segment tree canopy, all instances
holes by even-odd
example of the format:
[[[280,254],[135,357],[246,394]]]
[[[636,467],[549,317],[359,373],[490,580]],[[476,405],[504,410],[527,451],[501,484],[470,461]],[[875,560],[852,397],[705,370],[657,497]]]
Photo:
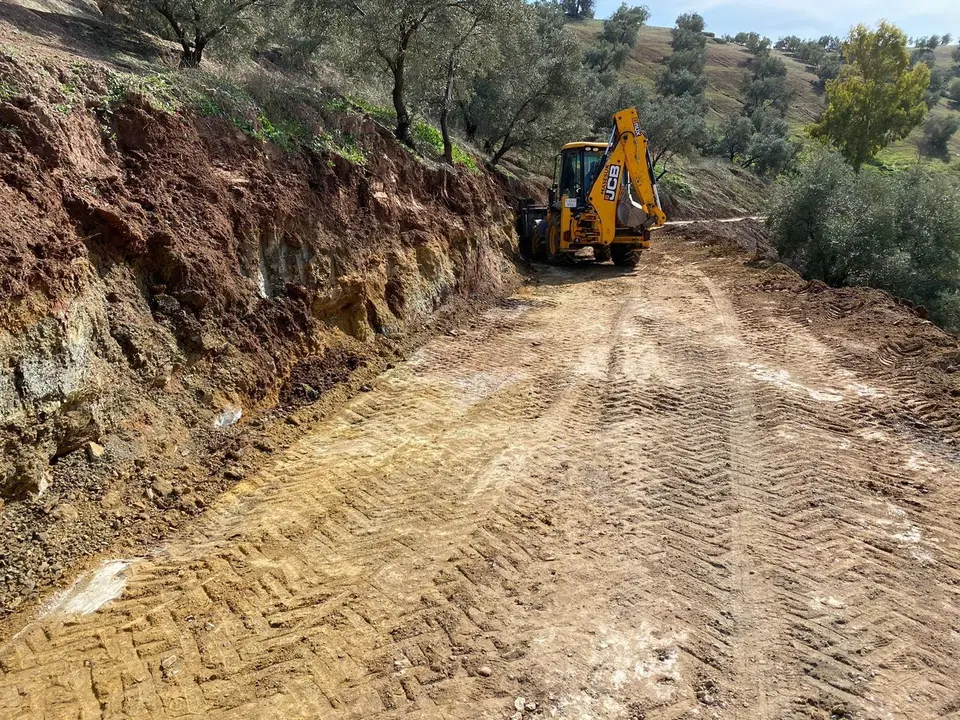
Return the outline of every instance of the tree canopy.
[[[624,3],[605,21],[598,41],[587,51],[586,58],[587,64],[601,73],[611,69],[621,70],[630,52],[636,43],[640,29],[649,17],[649,9],[644,6],[631,7]]]
[[[141,20],[146,26],[175,41],[181,46],[181,67],[197,67],[202,61],[204,52],[211,41],[226,33],[238,30],[258,11],[279,5],[279,0],[120,0],[119,5]]]
[[[922,100],[930,79],[930,68],[922,62],[911,68],[906,35],[894,25],[883,21],[875,31],[863,25],[854,26],[841,49],[845,62],[838,77],[826,83],[828,105],[820,120],[810,128],[811,134],[835,146],[856,172],[880,150],[890,143],[904,137],[924,119],[927,107]]]

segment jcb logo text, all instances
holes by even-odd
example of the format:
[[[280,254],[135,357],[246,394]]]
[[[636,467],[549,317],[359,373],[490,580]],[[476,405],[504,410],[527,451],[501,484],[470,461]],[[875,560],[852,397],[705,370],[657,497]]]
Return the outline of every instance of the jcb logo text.
[[[613,201],[616,197],[621,169],[619,165],[611,165],[609,171],[604,190],[604,198],[608,201]]]

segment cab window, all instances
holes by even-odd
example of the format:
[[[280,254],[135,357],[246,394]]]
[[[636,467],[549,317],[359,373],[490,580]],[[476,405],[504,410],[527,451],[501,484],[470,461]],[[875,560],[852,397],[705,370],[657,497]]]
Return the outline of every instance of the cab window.
[[[580,187],[582,182],[581,167],[581,150],[572,150],[564,153],[561,159],[561,169],[559,183],[559,196],[578,196],[580,192]]]
[[[584,151],[583,170],[584,181],[583,186],[586,190],[592,187],[600,168],[604,153],[598,149],[589,148]]]

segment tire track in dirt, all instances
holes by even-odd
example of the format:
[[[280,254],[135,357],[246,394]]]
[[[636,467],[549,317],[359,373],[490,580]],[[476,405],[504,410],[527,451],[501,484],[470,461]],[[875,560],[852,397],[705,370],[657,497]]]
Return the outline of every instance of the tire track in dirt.
[[[90,614],[68,613],[62,600],[0,647],[0,717],[390,718],[681,718],[935,718],[957,711],[960,644],[955,587],[959,586],[958,474],[944,424],[937,435],[903,422],[918,402],[908,379],[852,367],[840,347],[821,342],[770,298],[743,291],[748,271],[667,240],[633,274],[606,267],[544,270],[541,282],[453,337],[435,340],[280,456],[274,469],[232,491],[186,534],[126,568],[118,597]]]
[[[902,373],[893,384],[882,374],[864,381],[849,370],[858,365],[812,338],[801,323],[785,321],[779,313],[749,313],[756,346],[764,347],[771,367],[792,367],[805,376],[785,378],[760,367],[759,374],[768,385],[764,425],[771,429],[771,456],[783,459],[772,466],[788,490],[788,501],[776,526],[783,535],[783,547],[793,542],[798,552],[784,568],[785,608],[791,613],[797,663],[804,668],[812,691],[797,706],[797,716],[813,708],[842,717],[940,717],[957,700],[956,690],[947,690],[958,650],[955,640],[939,646],[935,635],[946,630],[939,613],[957,604],[950,587],[956,584],[956,506],[927,502],[933,485],[940,485],[955,498],[958,472],[955,463],[944,462],[924,468],[918,461],[931,440],[911,430],[909,373]],[[935,458],[954,443],[933,442]],[[794,383],[790,394],[776,391],[786,383]],[[931,483],[933,473],[940,473],[941,482]]]

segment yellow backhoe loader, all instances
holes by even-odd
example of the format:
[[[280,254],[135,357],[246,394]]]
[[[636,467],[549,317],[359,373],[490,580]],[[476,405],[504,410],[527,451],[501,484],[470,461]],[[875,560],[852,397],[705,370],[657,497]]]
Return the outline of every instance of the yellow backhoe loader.
[[[553,185],[548,192],[548,206],[539,206],[526,202],[519,207],[517,224],[521,254],[530,259],[554,262],[566,259],[584,259],[585,248],[592,248],[595,261],[612,259],[616,265],[636,266],[642,250],[649,247],[651,229],[663,225],[667,220],[661,207],[651,160],[636,108],[627,108],[613,115],[614,127],[609,143],[575,142],[564,145],[556,159]]]

